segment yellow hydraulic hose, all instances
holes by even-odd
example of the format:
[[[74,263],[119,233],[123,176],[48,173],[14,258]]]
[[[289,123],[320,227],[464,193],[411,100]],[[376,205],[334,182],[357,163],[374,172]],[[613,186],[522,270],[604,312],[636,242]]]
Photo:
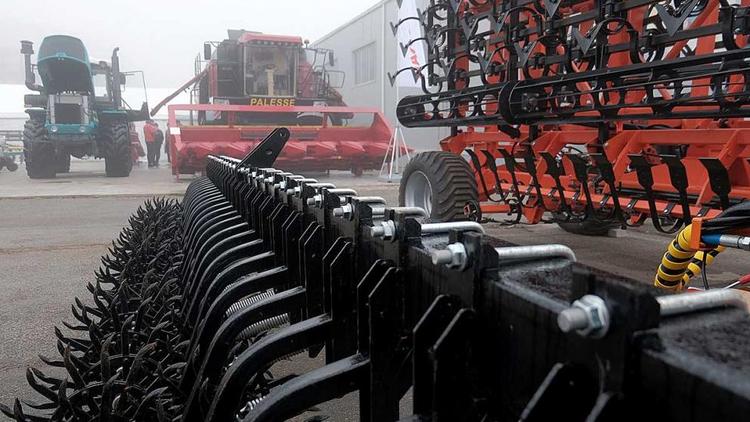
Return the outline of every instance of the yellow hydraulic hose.
[[[724,246],[719,246],[707,252],[693,249],[690,245],[690,241],[692,234],[692,225],[689,225],[682,230],[670,244],[667,251],[664,256],[656,274],[654,282],[655,286],[666,289],[678,291],[683,289],[689,282],[691,278],[701,273],[704,257],[706,265],[710,265],[718,254],[725,250]]]

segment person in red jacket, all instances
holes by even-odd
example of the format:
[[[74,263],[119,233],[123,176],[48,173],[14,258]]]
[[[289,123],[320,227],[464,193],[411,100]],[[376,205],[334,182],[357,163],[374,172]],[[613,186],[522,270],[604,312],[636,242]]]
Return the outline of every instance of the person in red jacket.
[[[160,145],[158,145],[156,138],[156,133],[158,128],[153,120],[148,120],[144,126],[143,133],[144,131],[144,138],[147,148],[147,153],[148,167],[153,168],[157,166],[157,156],[159,149]]]

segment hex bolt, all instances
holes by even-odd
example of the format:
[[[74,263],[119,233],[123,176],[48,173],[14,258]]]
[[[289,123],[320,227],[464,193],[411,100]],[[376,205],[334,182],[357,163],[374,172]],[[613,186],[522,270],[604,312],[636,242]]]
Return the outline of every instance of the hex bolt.
[[[435,265],[446,265],[447,267],[461,270],[465,269],[468,263],[468,254],[464,244],[456,242],[458,243],[449,244],[446,249],[440,250],[435,250],[431,252],[432,263]]]
[[[341,207],[333,209],[333,215],[336,217],[341,217],[348,218],[352,214],[354,210],[352,204],[345,204],[341,206]]]
[[[397,233],[397,228],[393,220],[389,220],[379,222],[377,225],[371,227],[370,231],[372,238],[382,238],[386,240],[392,239],[396,237]]]
[[[431,253],[432,263],[435,265],[445,265],[449,264],[453,262],[453,254],[450,250],[447,249],[443,250],[436,250]]]
[[[563,332],[567,333],[573,331],[584,337],[600,338],[606,335],[609,329],[610,323],[610,317],[608,308],[605,301],[598,296],[592,295],[585,295],[573,303],[571,307],[564,310],[558,314],[558,326]]]

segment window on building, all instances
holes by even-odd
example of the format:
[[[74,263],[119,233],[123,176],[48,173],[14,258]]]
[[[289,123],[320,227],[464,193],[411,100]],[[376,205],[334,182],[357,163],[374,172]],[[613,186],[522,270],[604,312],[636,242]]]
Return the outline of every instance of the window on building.
[[[375,43],[372,43],[353,51],[354,56],[355,84],[362,84],[376,80],[375,79],[376,57],[376,52]]]

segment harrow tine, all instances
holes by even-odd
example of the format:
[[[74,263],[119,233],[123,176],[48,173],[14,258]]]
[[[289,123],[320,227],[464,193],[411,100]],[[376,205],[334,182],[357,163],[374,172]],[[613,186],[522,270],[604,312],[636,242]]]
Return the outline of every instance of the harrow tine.
[[[329,337],[333,325],[330,316],[318,316],[287,327],[263,338],[253,345],[239,356],[222,378],[207,414],[205,421],[223,421],[231,418],[238,409],[234,407],[239,401],[247,381],[258,374],[263,372],[265,368],[284,356],[304,350],[308,345],[319,344]],[[183,422],[189,422],[198,416],[193,402],[188,402],[187,417]]]
[[[342,396],[365,386],[368,379],[369,361],[361,355],[356,355],[338,361],[294,378],[283,384],[283,388],[272,390],[271,394],[265,397],[241,420],[245,422],[268,422],[286,420],[298,415],[315,405]]]
[[[560,177],[565,174],[564,168],[560,164],[549,152],[545,151],[539,153],[546,164],[546,173],[553,178],[555,185],[555,189],[558,195],[559,207],[559,211],[565,215],[565,222],[570,221],[571,217],[571,210],[565,197],[565,191],[561,181]],[[549,195],[553,195],[552,191]]]
[[[647,159],[641,154],[629,155],[631,168],[635,169],[639,183],[644,189],[646,199],[648,202],[650,215],[653,225],[659,232],[667,234],[675,234],[683,225],[683,220],[677,220],[670,228],[664,228],[661,223],[661,219],[655,203],[655,197],[653,189],[654,180],[651,165]],[[669,217],[669,213],[665,213],[665,216]]]
[[[606,155],[598,153],[592,153],[590,156],[595,164],[602,178],[609,187],[609,195],[613,202],[613,208],[612,215],[606,219],[614,219],[620,223],[623,227],[627,227],[627,219],[622,210],[619,200],[618,188],[616,184],[612,163],[607,159]],[[605,197],[600,204],[603,209],[608,202],[609,198]]]
[[[464,150],[469,156],[475,171],[478,175],[483,192],[486,198],[490,198],[490,194],[488,190],[487,186],[481,166],[479,159],[477,155],[473,149],[468,148]]]
[[[687,172],[683,163],[678,157],[669,155],[660,155],[661,159],[667,166],[672,185],[679,194],[679,201],[682,208],[684,225],[688,225],[692,223],[692,218],[689,199],[687,191],[689,184]]]
[[[717,158],[700,158],[699,160],[707,170],[709,178],[709,183],[712,190],[719,198],[721,209],[725,210],[730,207],[729,195],[731,191],[731,183],[728,171],[721,161]]]
[[[566,154],[565,156],[570,160],[573,165],[575,175],[580,185],[580,189],[584,192],[586,202],[585,209],[585,214],[582,221],[591,218],[596,218],[594,206],[589,187],[589,162],[577,154]]]
[[[501,196],[500,201],[507,203],[507,199],[501,185],[502,182],[498,174],[498,170],[496,162],[496,159],[489,150],[484,149],[480,151],[485,156],[485,165],[490,171],[493,175],[495,182],[495,193]],[[491,199],[488,195],[488,199],[491,200]]]

